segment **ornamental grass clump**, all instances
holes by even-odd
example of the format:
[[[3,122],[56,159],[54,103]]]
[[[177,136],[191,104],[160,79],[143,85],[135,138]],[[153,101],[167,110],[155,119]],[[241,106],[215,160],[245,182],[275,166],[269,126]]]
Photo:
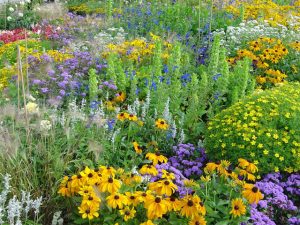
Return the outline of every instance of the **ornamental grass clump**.
[[[209,158],[215,160],[227,159],[231,161],[235,161],[239,158],[246,158],[256,163],[260,169],[259,173],[264,174],[270,172],[276,172],[280,171],[295,172],[299,171],[300,166],[299,155],[300,138],[299,134],[300,120],[300,83],[294,83],[288,84],[250,96],[243,101],[241,101],[226,109],[213,118],[208,124],[205,145],[207,152]]]

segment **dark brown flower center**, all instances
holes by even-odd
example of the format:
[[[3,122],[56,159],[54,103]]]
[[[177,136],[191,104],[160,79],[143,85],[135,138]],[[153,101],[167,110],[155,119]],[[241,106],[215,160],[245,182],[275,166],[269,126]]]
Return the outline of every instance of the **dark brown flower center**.
[[[201,202],[199,203],[202,208],[204,206],[203,202]]]
[[[240,208],[238,206],[234,206],[234,209],[237,210]]]
[[[113,183],[113,178],[109,178],[108,181],[109,183]]]
[[[200,225],[200,223],[201,222],[197,221],[196,220],[195,225]]]
[[[85,214],[89,214],[90,212],[90,210],[88,208],[85,212],[87,213]]]
[[[79,174],[78,176],[77,174],[77,178],[80,179],[83,177]]]
[[[155,201],[156,203],[160,203],[161,202],[161,198],[157,197],[156,196]]]
[[[91,196],[89,196],[88,200],[91,201],[93,200],[93,197]]]
[[[257,187],[253,187],[252,190],[252,192],[257,193],[258,192],[258,188]]]
[[[93,176],[92,172],[91,174],[90,172],[88,175],[89,178],[92,178]]]
[[[169,181],[165,181],[164,184],[166,185],[170,185],[170,182]]]
[[[171,202],[175,202],[176,200],[176,198],[172,197],[170,199]]]
[[[187,203],[188,206],[191,207],[194,205],[193,201],[191,200],[190,199]]]
[[[129,216],[130,215],[130,211],[127,211],[126,210],[125,215]]]
[[[117,195],[115,195],[114,198],[116,200],[118,200],[120,197]]]
[[[164,121],[160,121],[160,124],[163,125],[166,123]]]
[[[134,196],[130,196],[130,199],[133,200],[136,198]]]

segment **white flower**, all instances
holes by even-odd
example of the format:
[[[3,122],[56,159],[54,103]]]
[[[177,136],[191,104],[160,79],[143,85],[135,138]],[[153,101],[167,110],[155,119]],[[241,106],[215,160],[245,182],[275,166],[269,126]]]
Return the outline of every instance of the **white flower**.
[[[34,114],[34,113],[38,113],[39,109],[37,104],[33,102],[29,102],[26,104],[26,108],[28,112]]]
[[[30,0],[25,0],[26,3],[30,3],[32,1]]]
[[[40,122],[40,126],[42,130],[47,131],[51,129],[52,125],[50,121],[48,120],[41,120]]]
[[[20,1],[20,5],[24,6],[23,5],[26,3],[24,1]]]
[[[18,15],[19,17],[23,17],[23,13],[19,12]]]
[[[8,16],[7,19],[7,21],[11,21],[12,19],[12,17]]]
[[[14,8],[13,7],[9,7],[9,11],[12,12],[14,12]]]

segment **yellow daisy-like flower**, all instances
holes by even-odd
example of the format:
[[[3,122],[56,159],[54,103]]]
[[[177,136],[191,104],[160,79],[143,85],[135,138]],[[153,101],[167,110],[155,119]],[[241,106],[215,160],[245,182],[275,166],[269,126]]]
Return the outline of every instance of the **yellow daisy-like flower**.
[[[181,203],[180,200],[174,197],[170,197],[166,199],[170,204],[169,212],[170,211],[176,211],[174,212],[180,211],[181,207]]]
[[[94,190],[92,186],[85,186],[81,187],[79,192],[77,193],[80,194],[82,196],[88,196],[94,194]]]
[[[115,194],[112,194],[106,198],[107,202],[107,205],[112,208],[114,208],[114,209],[118,207],[120,209],[121,209],[126,205],[128,204],[128,200],[126,196],[122,194],[118,193],[113,193]]]
[[[249,162],[247,160],[240,158],[238,160],[239,164],[237,165],[241,168],[246,168],[249,164]]]
[[[124,102],[126,98],[126,96],[125,92],[119,92],[114,99],[116,102]]]
[[[102,192],[107,192],[112,193],[116,192],[120,189],[121,185],[121,182],[119,180],[115,179],[112,177],[106,177],[102,179],[102,181],[99,186],[99,190]]]
[[[134,218],[136,211],[134,208],[130,209],[127,205],[124,209],[118,211],[120,212],[120,213],[123,217],[124,221],[128,221],[130,219]]]
[[[140,202],[138,197],[136,193],[126,192],[125,194],[128,200],[128,205],[130,205],[137,206]]]
[[[144,206],[147,210],[147,215],[148,219],[151,219],[162,218],[163,215],[167,213],[169,208],[170,208],[170,203],[166,200],[159,196],[148,195],[146,202],[145,200]]]
[[[154,166],[158,164],[159,163],[167,163],[168,160],[167,157],[164,156],[157,152],[158,153],[148,153],[146,154],[146,158],[152,161]]]
[[[143,148],[138,144],[139,143],[135,141],[131,144],[133,144],[134,149],[137,154],[142,154],[143,150]]]
[[[103,176],[109,176],[114,177],[116,173],[116,169],[115,169],[112,167],[106,166],[108,167],[104,166],[100,166],[99,169],[100,174]]]
[[[259,201],[259,200],[263,199],[263,195],[262,194],[258,188],[252,184],[245,184],[244,186],[244,190],[242,192],[243,196],[248,200],[250,204],[255,203],[257,204]]]
[[[191,220],[189,221],[189,225],[206,225],[206,222],[203,216],[197,216],[195,217]]]
[[[133,121],[138,121],[138,119],[136,115],[130,114],[129,113],[128,120]]]
[[[142,225],[155,225],[151,220],[147,220],[149,221],[139,224]]]
[[[230,215],[231,214],[235,217],[239,217],[239,216],[247,214],[246,213],[246,207],[243,202],[242,199],[238,198],[237,198],[233,200],[232,201],[232,210],[230,211]]]
[[[156,127],[163,130],[167,130],[169,126],[164,119],[158,119],[157,121],[156,119],[155,125]]]
[[[170,180],[164,179],[166,180],[162,180],[155,182],[149,184],[149,190],[155,191],[158,195],[165,195],[170,196],[179,188]]]
[[[82,218],[84,219],[89,218],[87,219],[91,220],[95,218],[99,217],[99,213],[97,212],[99,209],[99,207],[90,205],[90,206],[86,204],[82,204],[79,208],[78,206],[79,212],[81,215],[82,213]]]
[[[171,173],[163,169],[162,172],[162,178],[169,179],[170,180],[174,180],[175,178],[175,177],[174,173]]]
[[[187,217],[192,218],[199,216],[199,211],[201,200],[199,197],[200,196],[194,195],[192,196],[190,195],[186,196],[181,200],[181,206],[182,206],[180,214]]]
[[[128,119],[129,115],[129,114],[125,112],[122,112],[118,114],[117,117],[118,120],[123,121],[127,119]]]
[[[156,168],[152,165],[146,165],[148,164],[144,165],[143,165],[141,169],[139,170],[140,174],[144,175],[146,174],[156,176],[158,175],[158,172]]]

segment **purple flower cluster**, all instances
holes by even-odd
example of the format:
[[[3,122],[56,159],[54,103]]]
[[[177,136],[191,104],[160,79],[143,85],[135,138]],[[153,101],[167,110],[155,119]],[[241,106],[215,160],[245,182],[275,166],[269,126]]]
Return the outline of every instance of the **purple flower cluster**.
[[[287,218],[291,216],[300,212],[296,205],[299,204],[299,192],[299,184],[300,178],[299,174],[291,174],[284,182],[284,176],[279,173],[272,173],[266,175],[263,180],[256,183],[256,185],[261,191],[264,195],[264,200],[261,200],[257,205],[253,204],[251,207],[251,218],[249,222],[255,225],[264,225],[289,224],[293,225],[300,224],[300,219],[296,217]]]
[[[29,57],[29,61],[31,74],[29,76],[32,87],[37,90],[44,97],[48,100],[50,104],[60,102],[67,96],[71,95],[77,97],[85,97],[88,92],[88,73],[89,69],[93,67],[98,68],[104,68],[99,66],[100,62],[93,59],[90,53],[86,52],[74,52],[73,57],[62,62],[56,62],[48,55],[43,55],[39,60],[32,56]]]
[[[175,175],[175,178],[174,182],[177,186],[178,188],[177,193],[178,191],[179,195],[183,197],[184,196],[191,193],[192,191],[193,190],[184,186],[184,180],[187,180],[187,178],[183,175],[181,171],[172,166],[168,163],[163,163],[165,164],[158,164],[157,163],[156,168],[158,171],[159,172],[157,176],[153,177],[150,182],[154,182],[162,178],[162,170],[165,170]]]
[[[250,223],[254,225],[276,225],[276,223],[270,219],[267,215],[257,210],[259,209],[252,207],[251,210],[251,219]]]
[[[196,148],[193,144],[179,144],[178,146],[174,146],[173,149],[174,156],[170,157],[168,163],[169,164],[175,168],[181,171],[185,177],[189,178],[198,177],[202,174],[202,168],[206,159],[206,157],[204,149],[200,149]]]

